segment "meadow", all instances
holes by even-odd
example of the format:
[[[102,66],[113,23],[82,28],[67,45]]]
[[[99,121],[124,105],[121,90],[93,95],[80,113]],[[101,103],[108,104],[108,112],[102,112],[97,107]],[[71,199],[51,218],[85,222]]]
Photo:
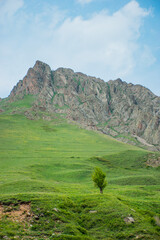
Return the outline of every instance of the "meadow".
[[[0,116],[0,215],[0,239],[74,239],[81,240],[86,239],[104,239],[108,240],[121,239],[151,239],[156,240],[160,239],[160,168],[155,168],[145,165],[149,155],[159,155],[159,153],[152,153],[132,145],[122,143],[108,136],[96,132],[83,129],[79,126],[74,124],[69,124],[61,115],[55,114],[51,114],[51,121],[43,120],[42,118],[31,120],[26,118],[23,113],[30,107],[31,99],[27,98],[26,100],[8,104],[5,109],[5,101],[0,104],[5,110]],[[100,194],[98,189],[95,188],[91,177],[93,171],[96,166],[100,167],[106,173],[108,184],[104,191],[104,194]],[[125,222],[129,218],[134,219],[134,222]],[[19,213],[22,206],[25,207],[23,212]],[[47,113],[39,113],[43,115]]]

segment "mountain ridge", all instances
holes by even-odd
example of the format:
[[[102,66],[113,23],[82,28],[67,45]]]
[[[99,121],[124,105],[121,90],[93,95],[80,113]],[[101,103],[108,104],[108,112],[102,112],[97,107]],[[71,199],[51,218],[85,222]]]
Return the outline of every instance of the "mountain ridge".
[[[160,150],[160,98],[154,94],[148,89],[142,86],[124,82],[120,79],[105,81],[99,78],[89,76],[82,73],[76,72],[69,68],[59,68],[53,71],[49,65],[38,60],[35,64],[33,68],[29,68],[28,72],[24,78],[18,82],[9,95],[9,101],[14,101],[18,98],[20,99],[27,95],[35,95],[36,99],[34,103],[34,110],[40,107],[47,111],[61,113],[65,114],[67,119],[77,122],[84,127],[103,132],[105,134],[110,135],[122,141],[134,144],[136,139],[142,138],[147,144],[151,145],[151,149],[156,149]]]

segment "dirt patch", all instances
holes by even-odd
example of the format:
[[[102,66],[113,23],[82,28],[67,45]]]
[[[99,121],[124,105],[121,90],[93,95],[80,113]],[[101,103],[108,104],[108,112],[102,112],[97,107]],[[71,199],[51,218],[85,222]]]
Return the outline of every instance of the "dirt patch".
[[[29,203],[23,203],[16,206],[16,210],[14,205],[10,205],[6,207],[7,206],[1,205],[0,206],[0,218],[1,220],[3,216],[6,216],[13,221],[24,223],[30,222],[30,221],[32,218],[31,208],[31,204]]]
[[[155,167],[159,167],[160,165],[160,157],[154,155],[150,155],[149,158],[146,163],[147,166]]]
[[[3,214],[3,207],[4,206],[0,205],[0,220]]]

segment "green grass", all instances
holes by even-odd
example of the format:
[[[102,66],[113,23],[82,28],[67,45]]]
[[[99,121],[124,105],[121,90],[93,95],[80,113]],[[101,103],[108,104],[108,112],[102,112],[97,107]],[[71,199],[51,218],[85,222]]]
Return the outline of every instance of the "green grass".
[[[70,125],[57,114],[52,114],[52,121],[36,120],[30,120],[22,115],[16,114],[10,114],[15,109],[27,109],[31,107],[32,103],[32,95],[16,103],[11,103],[8,105],[4,100],[1,104],[1,108],[7,110],[0,115],[0,172],[0,203],[4,206],[19,207],[20,203],[26,202],[31,202],[32,219],[24,225],[20,222],[12,221],[8,216],[3,216],[0,221],[0,239],[42,239],[108,239],[149,239],[158,240],[160,237],[160,228],[156,222],[155,217],[160,217],[160,173],[159,168],[155,168],[147,167],[145,163],[150,153],[137,147],[122,143],[102,134],[82,129],[75,125]],[[102,196],[96,188],[95,189],[91,178],[91,174],[96,166],[101,167],[107,175],[108,184]],[[133,224],[125,224],[124,217],[132,216],[135,221]],[[53,210],[57,207],[58,211]]]
[[[22,99],[18,99],[13,102],[9,102],[8,99],[2,99],[2,101],[0,103],[0,107],[1,109],[5,109],[5,114],[8,113],[12,113],[10,112],[19,110],[22,112],[25,110],[30,108],[31,107],[32,107],[33,102],[36,98],[36,96],[34,95],[25,95]]]

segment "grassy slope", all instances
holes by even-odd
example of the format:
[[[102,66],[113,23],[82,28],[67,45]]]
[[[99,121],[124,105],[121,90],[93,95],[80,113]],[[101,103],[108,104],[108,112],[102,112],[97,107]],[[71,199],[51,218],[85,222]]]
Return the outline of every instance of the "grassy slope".
[[[16,105],[16,111],[28,108],[33,100],[28,97],[22,102],[18,100],[18,104],[12,103],[0,117],[0,132],[1,136],[0,147],[1,151],[0,168],[1,172],[0,179],[0,201],[5,204],[31,201],[32,211],[35,215],[39,215],[38,220],[33,217],[31,225],[24,226],[5,217],[0,222],[0,237],[8,236],[8,239],[26,239],[139,239],[159,239],[160,235],[160,229],[155,222],[155,216],[159,216],[160,208],[160,196],[159,192],[160,182],[160,174],[159,169],[146,168],[145,163],[148,152],[133,146],[121,143],[106,136],[82,129],[77,126],[67,124],[67,123],[57,115],[53,116],[53,121],[33,120],[28,120],[24,116],[16,114],[10,116],[10,113]],[[101,167],[107,174],[108,185],[105,190],[103,195],[100,195],[98,190],[94,188],[91,178],[91,174],[95,166]],[[131,215],[135,220],[134,224],[126,224],[123,219]],[[59,209],[59,213],[53,210],[55,207]],[[96,213],[90,213],[89,210],[96,210]],[[5,101],[0,104],[5,108]]]

